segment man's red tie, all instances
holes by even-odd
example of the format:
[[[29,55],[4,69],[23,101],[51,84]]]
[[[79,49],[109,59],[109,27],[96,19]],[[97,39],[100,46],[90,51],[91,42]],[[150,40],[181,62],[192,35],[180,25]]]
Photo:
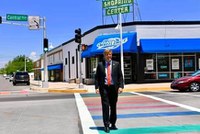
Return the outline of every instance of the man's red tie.
[[[111,71],[110,62],[108,62],[107,65],[107,82],[108,86],[111,85]]]

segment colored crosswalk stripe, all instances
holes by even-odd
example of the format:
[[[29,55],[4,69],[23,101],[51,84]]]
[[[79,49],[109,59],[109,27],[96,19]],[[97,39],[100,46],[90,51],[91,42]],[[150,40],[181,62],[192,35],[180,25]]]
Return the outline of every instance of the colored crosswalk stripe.
[[[200,115],[200,114],[199,112],[191,111],[184,111],[180,112],[166,112],[150,113],[145,113],[129,114],[120,114],[116,116],[120,119],[121,118],[135,118],[150,117],[154,117],[169,116],[180,116],[195,115]],[[98,115],[96,116],[92,116],[93,119],[96,120],[102,119],[102,116],[98,116]]]
[[[111,129],[110,134],[160,134],[164,133],[166,134],[175,133],[192,132],[199,132],[200,134],[200,124],[196,125],[189,125],[173,126],[166,126],[150,127],[134,128],[120,129],[116,130],[112,130]],[[99,130],[99,133],[101,134],[106,133],[102,130],[103,129]]]

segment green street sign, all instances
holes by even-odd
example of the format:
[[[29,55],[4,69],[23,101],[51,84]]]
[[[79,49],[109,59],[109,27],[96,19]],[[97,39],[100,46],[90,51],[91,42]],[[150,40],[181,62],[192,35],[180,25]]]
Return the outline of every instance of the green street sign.
[[[9,21],[27,21],[28,19],[28,15],[12,14],[6,14],[6,20]]]

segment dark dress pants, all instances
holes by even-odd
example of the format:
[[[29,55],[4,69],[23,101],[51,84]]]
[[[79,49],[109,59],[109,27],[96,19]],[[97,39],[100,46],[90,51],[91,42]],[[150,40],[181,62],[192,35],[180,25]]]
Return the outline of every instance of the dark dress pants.
[[[118,97],[118,90],[114,88],[116,87],[114,85],[108,86],[105,85],[100,91],[102,107],[103,118],[104,126],[109,127],[110,122],[111,124],[115,124],[117,119],[117,113],[116,108]]]

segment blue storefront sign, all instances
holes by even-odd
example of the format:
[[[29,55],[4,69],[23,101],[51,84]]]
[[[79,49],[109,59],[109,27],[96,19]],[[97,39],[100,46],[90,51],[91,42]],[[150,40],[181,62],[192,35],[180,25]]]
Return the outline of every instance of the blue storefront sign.
[[[144,53],[176,53],[199,52],[200,50],[200,38],[176,38],[172,39],[140,39],[141,52]]]
[[[92,55],[96,55],[103,54],[104,50],[107,49],[111,49],[113,53],[120,53],[120,34],[111,34],[109,35],[102,35],[97,37],[94,42],[92,46],[90,54]],[[123,49],[124,53],[136,53],[137,51],[137,44],[136,33],[134,32],[132,33],[123,33],[122,40],[123,45]]]

